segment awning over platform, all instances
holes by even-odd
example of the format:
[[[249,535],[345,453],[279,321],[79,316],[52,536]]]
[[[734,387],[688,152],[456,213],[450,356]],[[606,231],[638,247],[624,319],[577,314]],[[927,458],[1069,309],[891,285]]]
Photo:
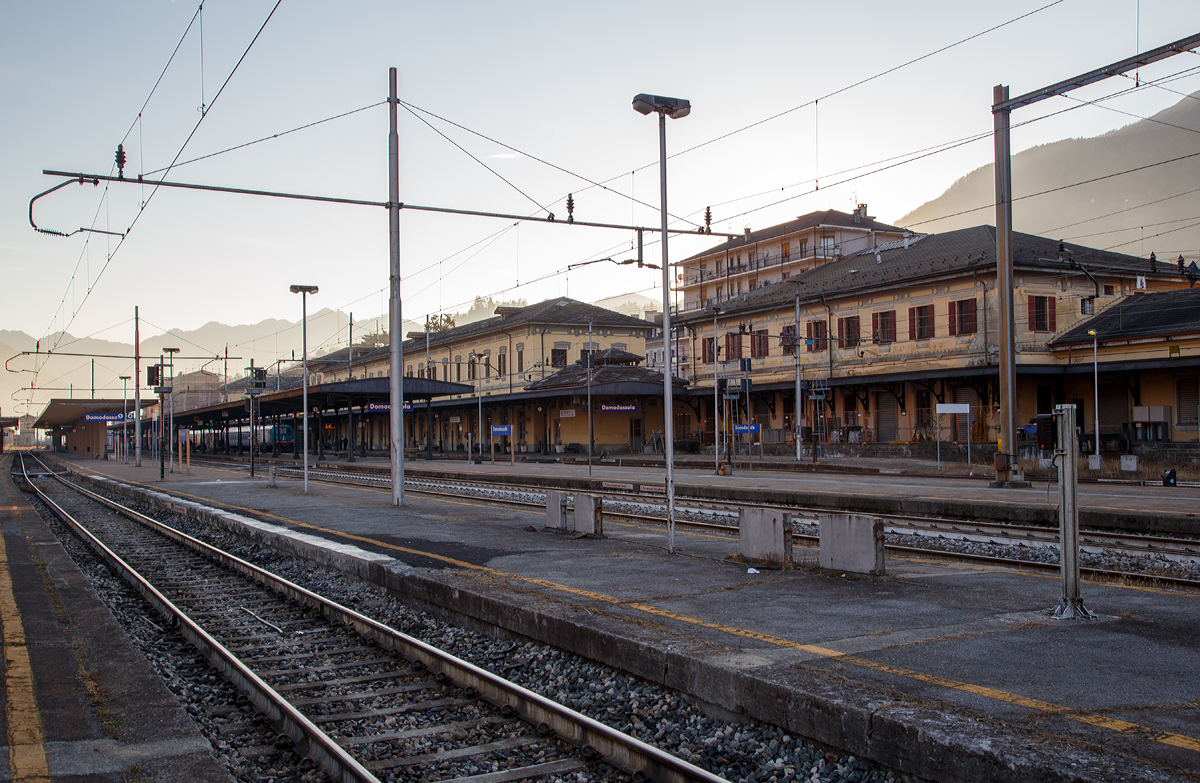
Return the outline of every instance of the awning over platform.
[[[34,429],[51,429],[69,424],[88,414],[100,414],[113,415],[136,411],[136,404],[134,400],[112,399],[52,399],[34,424]],[[158,401],[151,399],[142,399],[142,408],[153,407]]]

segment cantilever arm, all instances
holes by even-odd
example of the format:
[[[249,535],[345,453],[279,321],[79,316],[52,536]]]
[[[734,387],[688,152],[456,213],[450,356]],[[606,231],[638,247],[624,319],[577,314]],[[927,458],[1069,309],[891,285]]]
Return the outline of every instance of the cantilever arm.
[[[34,196],[29,203],[29,221],[32,228],[40,233],[64,237],[68,237],[81,232],[97,233],[124,237],[124,233],[107,231],[82,227],[68,233],[41,228],[36,225],[33,218],[33,205],[35,201],[68,185],[74,183],[83,184],[88,181],[82,175],[76,178],[70,179]],[[91,179],[92,186],[98,186],[99,179]]]

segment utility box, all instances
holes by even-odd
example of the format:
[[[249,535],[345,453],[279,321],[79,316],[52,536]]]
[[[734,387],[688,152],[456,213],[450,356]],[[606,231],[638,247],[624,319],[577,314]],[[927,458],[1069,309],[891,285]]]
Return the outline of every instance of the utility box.
[[[821,514],[819,518],[819,564],[821,568],[846,572],[880,575],[885,574],[884,525],[882,520],[869,516],[850,514]]]
[[[792,515],[776,510],[757,508],[744,508],[739,511],[739,554],[743,560],[752,561],[779,568],[791,568],[793,563]]]
[[[546,490],[546,527],[560,530],[567,528],[567,496],[565,492],[554,490]]]
[[[1176,469],[1167,469],[1163,475],[1163,487],[1177,487],[1177,473]]]
[[[1120,460],[1120,469],[1124,472],[1136,472],[1138,469],[1138,455],[1121,455]]]
[[[1102,462],[1101,457],[1097,454],[1089,454],[1088,458],[1089,462],[1089,470],[1098,471],[1102,469]]]
[[[574,504],[574,532],[595,536],[603,536],[603,523],[602,498],[598,496],[576,493]]]

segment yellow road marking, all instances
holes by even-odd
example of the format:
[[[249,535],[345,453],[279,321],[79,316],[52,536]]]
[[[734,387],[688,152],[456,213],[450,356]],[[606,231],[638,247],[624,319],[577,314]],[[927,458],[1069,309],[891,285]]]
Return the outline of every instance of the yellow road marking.
[[[42,723],[35,697],[33,675],[20,612],[15,600],[4,539],[0,534],[0,622],[3,626],[7,738],[9,749],[8,765],[14,781],[28,781],[32,783],[50,783]],[[7,509],[19,516],[27,509],[15,503],[11,482],[4,481],[4,489],[12,504]],[[4,460],[4,466],[0,471],[6,472],[11,456]]]
[[[181,496],[222,506],[249,514],[265,516],[291,525],[382,548],[436,560],[465,569],[535,585],[608,604],[625,607],[656,616],[826,658],[853,665],[985,697],[1048,714],[1055,714],[1079,722],[1193,751],[1200,752],[1200,739],[1164,731],[1105,716],[1076,712],[1071,708],[1005,691],[875,661],[832,649],[677,613],[651,604],[625,600],[610,595],[479,565],[446,556],[402,546],[291,519],[268,512],[247,508],[201,496],[178,492]]]

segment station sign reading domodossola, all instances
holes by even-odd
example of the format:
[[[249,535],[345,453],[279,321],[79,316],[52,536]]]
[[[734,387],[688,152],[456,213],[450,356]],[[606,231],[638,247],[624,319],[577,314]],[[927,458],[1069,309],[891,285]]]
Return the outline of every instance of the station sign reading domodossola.
[[[120,422],[127,419],[132,421],[135,417],[132,411],[128,415],[120,413],[105,414],[95,413],[89,413],[84,415],[84,422]]]
[[[599,408],[600,412],[629,413],[638,413],[640,410],[638,402],[631,403],[600,403]]]
[[[390,412],[390,403],[368,403],[367,408],[367,412],[379,413],[386,412]],[[413,404],[410,402],[405,402],[402,409],[406,412],[413,412]]]

